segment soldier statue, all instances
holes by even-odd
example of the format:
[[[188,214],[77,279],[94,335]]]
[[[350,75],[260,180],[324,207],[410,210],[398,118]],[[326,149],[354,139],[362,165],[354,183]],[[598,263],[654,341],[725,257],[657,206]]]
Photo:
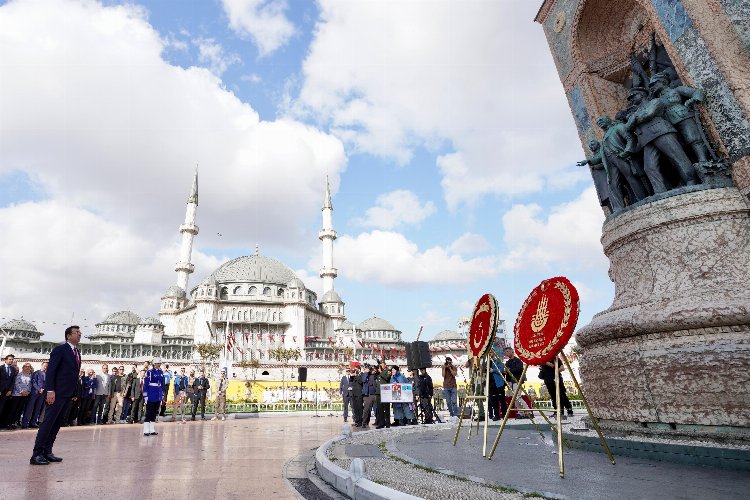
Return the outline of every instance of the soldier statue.
[[[633,87],[628,94],[628,101],[634,109],[624,127],[629,131],[633,131],[638,138],[639,146],[643,148],[645,172],[656,194],[669,190],[661,170],[660,160],[665,157],[671,161],[684,185],[694,185],[699,183],[699,178],[691,162],[680,143],[676,130],[664,116],[667,106],[666,102],[660,98],[648,99],[648,91],[641,87]],[[604,147],[606,159],[606,140]],[[629,151],[634,152],[632,146]]]
[[[608,116],[604,115],[597,118],[597,124],[604,132],[602,143],[603,156],[604,164],[610,180],[610,198],[615,211],[620,210],[625,206],[622,191],[618,186],[626,185],[630,194],[629,199],[630,204],[634,203],[647,197],[649,193],[640,176],[640,168],[631,157],[632,153],[636,150],[636,137],[630,133],[622,121],[612,121]]]
[[[664,101],[666,108],[663,115],[680,133],[685,143],[691,147],[698,162],[709,162],[709,154],[693,110],[690,108],[696,103],[704,102],[705,92],[701,89],[682,85],[671,89],[669,78],[665,73],[656,73],[649,82],[649,88],[652,95]]]
[[[582,166],[589,165],[594,184],[601,206],[609,208],[610,212],[614,212],[610,200],[610,192],[608,175],[604,166],[600,144],[597,140],[591,138],[588,143],[592,156],[584,160],[577,162],[577,166]]]

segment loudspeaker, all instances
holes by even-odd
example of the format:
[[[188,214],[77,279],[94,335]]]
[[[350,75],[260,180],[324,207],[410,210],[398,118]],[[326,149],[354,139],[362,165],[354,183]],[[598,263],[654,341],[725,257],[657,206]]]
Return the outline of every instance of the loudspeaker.
[[[298,367],[298,381],[302,383],[302,382],[306,382],[307,378],[307,367]]]
[[[417,369],[428,368],[432,366],[432,362],[428,343],[424,341],[416,341],[406,345],[407,363],[408,368],[413,369]]]

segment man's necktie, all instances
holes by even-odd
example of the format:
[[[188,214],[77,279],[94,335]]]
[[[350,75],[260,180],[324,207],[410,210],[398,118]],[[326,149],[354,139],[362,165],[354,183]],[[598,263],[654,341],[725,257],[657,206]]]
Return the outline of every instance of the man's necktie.
[[[77,366],[80,366],[80,358],[78,350],[74,346],[74,353],[76,358],[77,364]]]

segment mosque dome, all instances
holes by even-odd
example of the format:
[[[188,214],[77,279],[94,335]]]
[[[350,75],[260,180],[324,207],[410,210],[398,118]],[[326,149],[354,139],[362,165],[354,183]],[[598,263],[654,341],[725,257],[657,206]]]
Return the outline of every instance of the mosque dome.
[[[251,282],[281,285],[285,285],[297,277],[289,267],[277,260],[269,257],[257,255],[238,257],[223,264],[210,275],[203,280],[203,284],[214,282],[220,283],[245,282]]]
[[[372,317],[364,321],[358,325],[358,329],[364,331],[398,331],[394,326],[387,321],[381,318],[376,317]]]
[[[106,324],[129,325],[137,325],[141,323],[141,318],[137,315],[131,311],[119,311],[111,314],[98,324]]]
[[[304,282],[299,278],[295,276],[292,280],[288,282],[287,287],[291,289],[291,288],[298,289],[304,289],[306,288]]]
[[[186,297],[186,292],[182,288],[177,285],[172,285],[166,290],[164,297],[177,298],[182,298]]]
[[[443,330],[434,337],[433,341],[444,341],[455,340],[463,341],[467,340],[457,332],[452,330]]]
[[[354,324],[347,320],[345,320],[336,328],[337,332],[339,330],[345,330],[350,331],[356,329],[356,327]]]
[[[29,322],[25,320],[21,319],[12,319],[0,326],[2,328],[9,331],[14,330],[27,331],[31,331],[36,332],[37,330],[36,326]]]
[[[335,290],[331,289],[323,295],[322,299],[319,301],[322,303],[328,303],[333,302],[342,303],[343,301]]]

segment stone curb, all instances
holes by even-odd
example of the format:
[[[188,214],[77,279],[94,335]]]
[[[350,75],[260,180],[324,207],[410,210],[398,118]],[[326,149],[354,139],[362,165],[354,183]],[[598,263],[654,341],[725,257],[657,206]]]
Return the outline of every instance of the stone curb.
[[[352,473],[336,465],[327,458],[327,450],[334,444],[350,436],[342,434],[327,441],[316,450],[315,455],[316,466],[320,477],[335,489],[351,498],[357,499],[376,500],[400,499],[407,500],[415,500],[420,498],[381,485],[363,477],[355,479]],[[373,430],[363,432],[377,432]]]

